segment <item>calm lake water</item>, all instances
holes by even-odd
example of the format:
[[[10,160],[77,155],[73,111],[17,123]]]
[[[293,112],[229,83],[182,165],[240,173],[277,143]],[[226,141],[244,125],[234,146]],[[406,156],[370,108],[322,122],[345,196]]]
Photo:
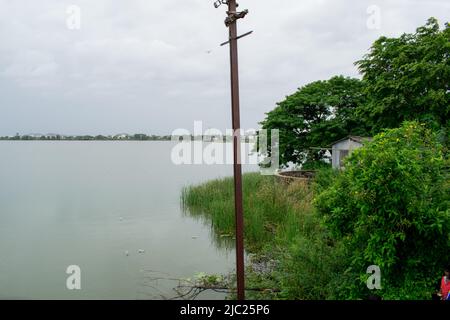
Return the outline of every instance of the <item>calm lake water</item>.
[[[183,186],[199,183],[210,179],[232,175],[232,165],[173,165],[170,158],[173,142],[6,142],[0,142],[0,299],[155,299],[174,296],[172,289],[176,284],[168,280],[151,281],[151,277],[192,277],[196,272],[225,273],[234,269],[235,256],[232,249],[216,248],[209,226],[184,214],[180,206],[180,193]],[[81,269],[81,290],[67,290],[66,285],[66,270],[69,265],[78,265]],[[199,298],[223,298],[223,294],[203,293]],[[257,171],[256,166],[245,166],[244,171]]]

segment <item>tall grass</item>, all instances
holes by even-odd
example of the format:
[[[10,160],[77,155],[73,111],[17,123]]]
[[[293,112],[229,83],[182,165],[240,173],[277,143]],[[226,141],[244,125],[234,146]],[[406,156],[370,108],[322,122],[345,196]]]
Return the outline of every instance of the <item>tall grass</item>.
[[[274,177],[252,173],[243,175],[244,237],[247,251],[265,259],[276,261],[276,267],[265,274],[247,272],[247,284],[258,287],[270,287],[280,289],[279,293],[266,295],[254,293],[253,298],[264,299],[323,299],[336,298],[340,280],[345,266],[345,253],[340,245],[331,241],[327,231],[320,222],[312,204],[315,188],[303,182],[281,183]],[[231,240],[234,235],[234,191],[232,177],[208,182],[203,185],[186,187],[182,193],[182,204],[188,213],[210,223],[218,237]],[[318,175],[318,182],[327,184],[332,177],[328,169]]]
[[[244,236],[247,247],[254,251],[260,249],[267,244],[283,238],[286,240],[296,236],[301,232],[307,232],[308,222],[307,216],[312,213],[312,192],[306,184],[301,182],[286,186],[276,181],[276,178],[269,176],[263,176],[257,173],[251,173],[243,175],[243,196],[245,232]],[[234,235],[234,187],[232,177],[218,180],[214,180],[198,186],[191,186],[184,189],[182,193],[182,202],[185,209],[192,215],[210,219],[215,232],[220,235]]]

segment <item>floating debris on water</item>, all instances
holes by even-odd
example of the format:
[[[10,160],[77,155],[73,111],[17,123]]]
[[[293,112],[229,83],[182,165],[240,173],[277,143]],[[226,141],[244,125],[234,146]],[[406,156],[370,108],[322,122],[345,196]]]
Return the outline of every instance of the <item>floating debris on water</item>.
[[[221,234],[220,236],[221,238],[228,237],[232,237],[232,235],[230,234]]]

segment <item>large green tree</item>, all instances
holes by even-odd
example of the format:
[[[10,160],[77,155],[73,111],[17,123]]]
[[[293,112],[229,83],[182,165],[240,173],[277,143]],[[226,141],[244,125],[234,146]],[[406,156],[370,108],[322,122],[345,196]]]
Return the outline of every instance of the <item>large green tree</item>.
[[[316,148],[328,146],[332,142],[346,135],[364,133],[366,129],[356,116],[356,110],[364,102],[363,91],[363,84],[360,80],[341,76],[337,76],[325,81],[317,81],[304,86],[281,102],[277,103],[277,108],[267,113],[265,120],[261,124],[264,129],[280,129],[280,162],[284,164],[291,162],[299,164],[311,160],[319,160],[323,158],[325,152]]]
[[[427,123],[432,127],[439,128],[445,128],[449,127],[450,104],[450,27],[447,22],[444,29],[440,29],[438,21],[434,18],[430,18],[424,26],[418,28],[414,34],[404,34],[397,38],[380,37],[372,46],[368,54],[356,63],[366,84],[365,91],[368,101],[361,110],[361,116],[365,118],[375,133],[384,128],[392,128],[399,127],[404,120],[415,120]]]
[[[369,53],[356,63],[362,76],[362,81],[341,76],[325,81],[316,81],[302,87],[296,92],[277,104],[276,108],[267,114],[265,119],[261,124],[264,129],[280,129],[280,143],[281,163],[285,164],[289,162],[300,163],[322,159],[325,151],[311,148],[323,147],[334,141],[351,134],[356,135],[375,134],[386,128],[397,128],[406,120],[415,120],[425,123],[431,128],[441,131],[441,137],[448,149],[450,136],[450,27],[447,22],[442,30],[437,20],[431,17],[424,26],[420,27],[412,34],[404,34],[397,38],[380,37],[371,47]]]

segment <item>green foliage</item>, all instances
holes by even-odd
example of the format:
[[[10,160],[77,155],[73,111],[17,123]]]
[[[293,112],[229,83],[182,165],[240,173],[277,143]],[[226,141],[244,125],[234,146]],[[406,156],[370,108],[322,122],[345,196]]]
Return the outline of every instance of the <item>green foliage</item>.
[[[331,164],[332,163],[321,160],[315,161],[309,160],[311,161],[306,161],[306,162],[302,164],[301,169],[304,170],[315,170],[313,171],[324,169],[331,168]]]
[[[314,193],[319,195],[322,191],[330,186],[338,175],[340,171],[331,167],[332,166],[327,166],[329,167],[324,167],[319,170],[315,173],[315,175],[313,183]]]
[[[276,260],[278,265],[267,275],[249,271],[248,278],[252,284],[263,283],[266,287],[279,285],[281,292],[255,295],[260,298],[308,299],[365,299],[371,294],[366,285],[368,265],[381,266],[382,285],[381,296],[386,299],[429,299],[435,283],[448,261],[450,245],[450,187],[448,154],[450,137],[450,62],[450,27],[448,23],[440,30],[437,20],[432,17],[425,26],[418,28],[414,34],[405,34],[397,38],[382,37],[374,43],[369,53],[356,63],[363,76],[362,81],[341,76],[307,84],[281,102],[268,114],[262,123],[263,129],[280,129],[280,163],[285,164],[293,162],[309,169],[318,169],[312,188],[300,184],[282,185],[271,178],[247,174],[244,179],[245,237],[249,250]],[[210,218],[216,231],[221,236],[234,233],[233,185],[231,178],[184,190],[183,203],[196,215]],[[370,132],[378,135],[364,147],[355,151],[346,159],[345,172],[335,171],[323,162],[325,151],[315,147],[324,147],[347,135],[366,135]],[[315,201],[316,211],[312,206],[312,195],[317,194]]]
[[[244,196],[243,200],[244,208],[245,238],[247,246],[255,252],[260,250],[268,243],[272,243],[276,237],[289,237],[298,233],[304,226],[302,212],[312,212],[312,192],[302,183],[297,183],[284,187],[276,182],[276,178],[269,176],[262,176],[258,173],[244,174],[243,184]],[[182,193],[182,202],[186,210],[192,215],[211,221],[219,240],[235,234],[234,225],[233,178],[227,178],[208,182],[202,185],[185,188]]]
[[[299,88],[297,92],[289,96],[266,115],[265,119],[261,124],[264,129],[280,129],[280,159],[282,164],[290,163],[302,164],[306,161],[313,162],[324,158],[325,151],[314,148],[327,146],[333,142],[349,135],[373,135],[385,128],[399,127],[404,120],[424,122],[436,131],[441,130],[441,138],[448,150],[449,145],[450,111],[450,27],[448,22],[442,31],[436,19],[430,18],[425,26],[419,27],[414,34],[404,34],[397,38],[380,37],[372,46],[368,54],[355,63],[362,75],[362,81],[341,76],[334,77],[326,81],[316,81]]]
[[[339,299],[337,287],[340,285],[344,273],[347,260],[344,247],[339,243],[333,243],[328,236],[326,229],[322,228],[316,220],[316,229],[314,233],[309,235],[298,234],[295,238],[291,239],[290,243],[284,251],[277,272],[278,278],[283,289],[281,296],[287,299],[316,300]]]
[[[363,76],[363,80],[366,84],[365,91],[367,102],[359,113],[368,121],[375,132],[379,132],[382,128],[396,128],[405,120],[415,120],[428,123],[438,127],[448,126],[448,120],[450,116],[450,25],[446,24],[444,30],[440,30],[438,22],[435,18],[430,18],[425,26],[419,27],[414,34],[404,34],[398,38],[380,37],[372,46],[369,53],[361,60],[356,63]]]
[[[262,176],[258,174],[246,174],[243,178],[244,193],[245,237],[247,252],[252,253],[252,263],[248,266],[246,274],[247,288],[266,288],[267,290],[248,292],[248,297],[256,299],[329,299],[338,298],[336,289],[345,273],[347,257],[341,244],[332,240],[328,231],[320,222],[312,207],[313,192],[311,187],[302,182],[287,184],[277,182],[273,177]],[[209,182],[199,186],[186,188],[182,196],[185,207],[192,215],[204,218],[206,223],[211,224],[220,241],[227,241],[220,235],[234,234],[233,179],[223,179]],[[328,167],[318,170],[323,176],[337,173]],[[256,265],[258,270],[263,264],[263,271],[254,271]]]
[[[327,81],[317,81],[299,88],[297,92],[289,96],[283,101],[278,103],[276,108],[268,113],[262,124],[263,129],[280,129],[280,162],[286,165],[289,161],[300,164],[306,161],[315,161],[323,158],[325,151],[310,148],[323,147],[349,134],[359,135],[365,133],[365,128],[361,126],[356,116],[355,110],[361,105],[364,100],[362,93],[364,84],[358,79],[346,78],[342,76],[336,76]]]
[[[373,141],[363,148],[354,151],[346,161],[345,171],[337,177],[331,185],[316,198],[315,203],[334,239],[345,242],[352,254],[351,269],[360,274],[363,281],[366,268],[370,265],[379,265],[382,271],[383,287],[382,292],[385,298],[428,298],[432,284],[448,262],[448,253],[450,249],[450,221],[448,181],[444,173],[445,161],[442,151],[442,147],[434,133],[415,122],[405,122],[401,128],[388,130],[376,136]],[[413,292],[409,291],[411,283],[415,284]]]
[[[259,246],[273,238],[273,229],[282,211],[284,211],[285,204],[277,200],[273,177],[262,177],[258,174],[246,174],[243,179],[244,199],[244,220],[246,227],[245,239],[250,246]],[[230,235],[234,235],[234,186],[232,177],[211,181],[199,186],[185,188],[182,193],[182,201],[186,209],[191,215],[203,218],[206,213],[207,220],[211,219],[213,227],[219,239],[226,238]],[[251,192],[258,189],[258,193]]]

